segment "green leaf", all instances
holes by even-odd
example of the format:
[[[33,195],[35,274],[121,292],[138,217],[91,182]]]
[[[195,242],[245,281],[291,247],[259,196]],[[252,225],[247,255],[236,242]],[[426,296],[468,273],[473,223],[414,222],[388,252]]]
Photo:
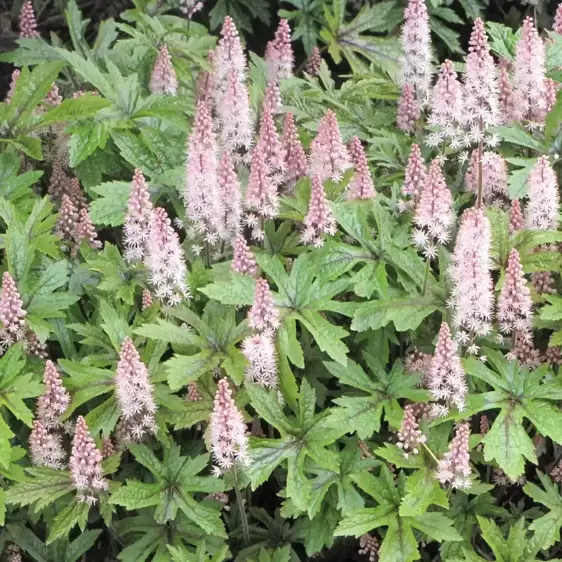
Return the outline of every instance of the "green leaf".
[[[544,153],[544,147],[542,143],[522,128],[522,127],[515,125],[511,126],[501,126],[496,129],[496,131],[504,141],[537,151],[540,153]]]
[[[208,507],[197,501],[187,494],[181,492],[176,495],[176,499],[179,509],[190,519],[208,533],[216,536],[226,538],[227,536],[224,526],[221,520],[220,510]]]
[[[72,529],[77,525],[84,531],[86,524],[90,507],[87,503],[74,500],[60,513],[56,516],[53,522],[53,526],[50,531],[46,544],[49,544],[60,538],[67,536]]]
[[[369,301],[363,304],[357,311],[354,316],[351,328],[358,331],[364,331],[370,329],[376,330],[393,322],[397,331],[405,331],[417,329],[423,320],[432,313],[441,308],[439,304],[435,303],[430,296],[411,297],[375,300]]]
[[[516,481],[524,472],[525,458],[537,465],[535,446],[523,427],[522,422],[524,412],[520,405],[514,404],[509,408],[504,408],[495,420],[490,430],[483,439],[484,445],[484,457],[487,462],[495,460],[511,480]]]
[[[344,365],[347,363],[347,359],[348,347],[340,340],[348,336],[348,332],[344,329],[331,323],[318,313],[310,310],[303,310],[295,315],[296,318],[303,323],[305,327],[309,330],[320,349],[328,354],[334,360]]]
[[[96,122],[94,123],[86,123],[75,126],[72,131],[72,135],[68,142],[69,152],[69,162],[70,166],[75,167],[82,162],[89,156],[99,147],[103,147],[107,139],[107,130],[104,122]]]
[[[124,507],[128,510],[139,509],[156,505],[159,500],[159,494],[161,490],[160,484],[153,484],[141,482],[137,480],[127,479],[125,484],[120,486],[111,496],[110,503]]]
[[[111,105],[111,102],[103,97],[87,93],[77,98],[64,100],[60,105],[54,107],[44,114],[41,119],[41,126],[43,126],[82,119],[96,113],[100,110]]]
[[[401,516],[415,517],[420,516],[425,517],[427,509],[431,504],[435,504],[444,508],[448,508],[447,494],[436,479],[433,470],[419,470],[407,478],[406,487],[406,494],[402,499],[399,512]]]
[[[102,530],[87,530],[82,532],[78,537],[69,544],[65,552],[64,562],[75,562],[91,548],[95,544],[97,539],[102,532]]]
[[[249,276],[232,273],[228,281],[219,281],[208,285],[198,290],[205,295],[223,304],[234,305],[253,305],[255,289],[255,280]]]
[[[168,384],[173,391],[178,390],[190,382],[195,381],[218,365],[220,358],[209,349],[205,349],[200,352],[191,356],[175,355],[165,363],[168,377]]]
[[[91,188],[92,191],[103,196],[90,202],[89,210],[90,218],[95,225],[121,226],[124,221],[130,189],[130,183],[124,182],[113,181],[111,182],[105,182]]]

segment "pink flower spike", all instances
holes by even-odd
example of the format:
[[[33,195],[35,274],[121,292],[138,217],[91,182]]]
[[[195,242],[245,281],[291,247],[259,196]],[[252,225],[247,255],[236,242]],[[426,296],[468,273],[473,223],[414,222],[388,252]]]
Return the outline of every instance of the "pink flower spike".
[[[526,17],[523,23],[521,39],[517,42],[514,69],[515,107],[518,119],[527,122],[530,128],[542,127],[551,102],[549,88],[546,78],[546,59],[544,42],[540,37],[531,17]]]
[[[90,436],[88,427],[83,417],[79,416],[76,423],[72,451],[69,463],[71,475],[74,485],[79,492],[78,500],[90,504],[95,504],[100,491],[108,490],[108,482],[102,478],[102,453],[97,447],[93,438]]]
[[[336,222],[325,194],[324,188],[322,182],[318,176],[313,176],[311,184],[311,192],[308,212],[304,220],[305,229],[302,235],[302,241],[306,244],[311,244],[317,247],[322,247],[324,243],[324,237],[334,235],[337,229]]]
[[[2,324],[2,331],[6,333],[5,335],[17,340],[21,339],[24,335],[26,327],[26,312],[23,308],[23,303],[15,283],[10,273],[6,271],[3,275],[2,280],[2,293],[0,297],[0,321]]]
[[[529,287],[525,279],[519,256],[517,249],[513,248],[509,256],[504,283],[498,301],[498,318],[500,325],[500,329],[502,333],[509,334],[515,331],[523,333],[531,332],[532,324],[532,301]]]
[[[522,212],[520,203],[519,199],[514,199],[511,203],[509,214],[509,233],[512,237],[516,232],[525,228],[525,220]]]
[[[172,65],[171,57],[166,46],[164,44],[160,49],[154,64],[151,76],[149,89],[152,94],[161,94],[176,95],[178,86],[176,73]]]
[[[455,435],[449,446],[449,450],[438,464],[437,478],[442,484],[450,482],[453,488],[468,489],[471,485],[470,478],[471,471],[470,467],[469,446],[470,428],[468,422],[461,422],[456,426]]]
[[[59,92],[58,87],[54,83],[43,101],[49,105],[54,106],[60,105],[62,103],[63,99]]]
[[[263,278],[259,278],[256,282],[254,302],[248,314],[248,318],[250,327],[261,332],[269,330],[276,330],[279,325],[279,312],[274,304],[267,280]]]
[[[21,71],[17,69],[15,69],[12,74],[9,89],[4,100],[6,103],[10,103],[11,100],[15,91],[17,79],[21,73]]]
[[[403,54],[401,61],[402,71],[402,77],[401,84],[411,86],[414,98],[418,103],[420,107],[424,107],[428,100],[431,82],[432,70],[431,62],[432,56],[429,17],[426,5],[424,0],[410,0],[404,12],[405,23],[402,28],[401,39]]]
[[[281,79],[291,77],[293,72],[294,57],[291,42],[291,29],[286,19],[281,19],[275,34],[275,38],[267,44],[265,56],[265,61],[268,67],[268,73],[269,79],[277,82]]]
[[[157,207],[152,214],[150,222],[150,227],[145,264],[148,268],[150,281],[155,289],[155,296],[171,306],[177,304],[186,298],[190,297],[189,289],[186,283],[187,269],[183,252],[177,233],[173,230],[170,220],[165,210]]]
[[[508,197],[508,174],[506,160],[500,155],[490,151],[483,152],[482,167],[482,176],[483,198],[484,203],[489,204],[499,201],[502,202]],[[465,178],[466,185],[469,190],[475,194],[478,194],[479,177],[478,150],[474,149],[472,153]]]
[[[427,378],[427,385],[434,401],[443,402],[448,406],[453,403],[461,413],[465,408],[466,396],[468,392],[464,370],[448,325],[444,321],[441,326],[435,351]],[[433,404],[432,408],[434,412],[447,413],[440,404]]]
[[[102,243],[98,240],[97,233],[86,208],[82,208],[79,213],[77,223],[74,234],[75,239],[78,244],[84,240],[90,248],[99,249],[102,247]]]
[[[278,384],[277,367],[277,355],[272,335],[269,331],[248,336],[242,343],[242,352],[249,361],[249,365],[246,371],[246,377],[255,384],[268,388],[277,388]]]
[[[311,52],[307,60],[306,65],[306,71],[311,77],[315,77],[319,75],[322,59],[319,48],[315,46]]]
[[[306,176],[307,162],[306,155],[298,134],[294,121],[294,115],[291,113],[287,113],[284,120],[283,137],[283,146],[285,163],[286,167],[285,178],[287,182],[292,184],[302,177]]]
[[[547,156],[541,156],[534,167],[529,174],[528,183],[528,190],[529,202],[526,211],[526,220],[528,229],[545,230],[557,230],[559,218],[559,208],[560,204],[558,182],[555,173],[550,164]]]
[[[214,84],[215,78],[214,70],[216,53],[216,50],[210,50],[208,54],[208,64],[211,66],[210,70],[206,70],[202,69],[198,75],[196,87],[196,102],[204,102],[209,107],[213,107]]]
[[[349,151],[355,170],[353,178],[347,190],[347,199],[372,199],[375,195],[375,191],[371,174],[365,152],[359,138],[356,136],[351,139],[349,146]]]
[[[285,162],[283,146],[277,132],[275,123],[272,114],[268,108],[264,108],[262,115],[260,124],[259,139],[255,149],[260,150],[263,154],[265,163],[269,171],[269,173],[277,184],[281,183],[285,170]]]
[[[151,292],[147,289],[143,289],[141,307],[143,311],[148,309],[148,308],[152,306],[153,302],[152,296]]]
[[[235,237],[240,230],[241,226],[242,210],[242,193],[240,184],[231,155],[226,151],[224,151],[220,161],[217,176],[218,186],[220,197],[220,207],[223,214],[222,221],[222,237],[230,241]]]
[[[513,86],[510,80],[507,68],[503,67],[500,67],[499,72],[499,81],[498,85],[499,91],[499,102],[502,115],[502,122],[508,123],[517,118],[516,101]]]
[[[64,466],[65,452],[63,448],[60,435],[49,432],[41,420],[37,419],[33,423],[33,427],[29,439],[29,451],[32,464],[39,467],[43,466],[55,469],[62,469]]]
[[[351,165],[349,154],[342,140],[336,115],[332,110],[328,110],[326,114],[322,119],[319,125],[317,135],[312,142],[311,147],[310,160],[309,164],[311,176],[316,176],[322,181],[330,178],[334,181],[340,181],[343,174]]]
[[[493,281],[490,273],[491,261],[490,255],[491,245],[491,230],[489,221],[482,209],[471,208],[464,211],[461,220],[450,269],[450,273],[454,285],[450,299],[450,305],[453,310],[455,327],[478,336],[484,336],[490,333],[494,302]]]
[[[421,112],[420,106],[415,97],[414,91],[409,84],[405,84],[402,88],[397,110],[397,124],[398,128],[405,132],[410,133],[414,131],[416,122],[420,118]]]
[[[130,338],[126,337],[123,342],[120,352],[115,379],[116,385],[116,394],[122,418],[119,430],[120,441],[124,443],[139,442],[147,435],[154,435],[158,429],[154,416],[157,408],[154,398],[154,389],[149,376],[148,370],[141,360],[139,354]]]
[[[217,177],[217,147],[211,114],[205,103],[200,101],[197,106],[197,110],[193,127],[188,143],[184,196],[186,211],[187,216],[194,225],[195,231],[204,235],[207,242],[211,244],[216,243],[223,228],[223,213]]]
[[[420,196],[425,184],[427,176],[427,168],[424,162],[419,145],[415,144],[412,144],[405,172],[405,177],[401,192],[405,196],[413,196],[415,200]]]
[[[501,124],[502,118],[499,102],[499,92],[496,66],[490,51],[483,21],[479,18],[475,20],[469,43],[469,53],[466,58],[466,64],[463,79],[463,125],[467,132],[462,145],[466,146],[487,140],[484,130]]]
[[[214,470],[215,474],[219,475],[233,468],[237,462],[247,467],[251,463],[248,454],[248,440],[246,428],[242,415],[236,406],[232,397],[232,392],[229,387],[226,379],[219,380],[210,420],[211,440],[212,453],[216,464]]]
[[[461,85],[457,77],[453,64],[450,60],[445,60],[440,69],[437,81],[430,97],[430,108],[431,112],[428,122],[429,125],[439,127],[443,132],[444,137],[453,138],[456,133],[455,128],[450,125],[461,122],[463,109],[462,90]]]
[[[41,36],[37,30],[37,25],[33,6],[31,1],[27,0],[23,3],[19,16],[19,20],[20,38],[37,38]]]
[[[278,212],[278,198],[277,185],[266,162],[263,146],[258,144],[252,153],[252,157],[249,180],[246,190],[246,197],[245,201],[246,207],[257,212],[261,216],[265,218],[274,218]]]
[[[136,168],[131,185],[129,195],[127,212],[124,223],[124,236],[125,256],[128,261],[131,262],[143,259],[146,254],[146,247],[149,236],[149,230],[150,218],[152,211],[152,205],[146,181],[141,171]]]
[[[419,228],[414,234],[414,240],[417,246],[421,247],[427,256],[433,257],[435,253],[435,245],[438,243],[442,244],[448,241],[455,218],[452,208],[452,195],[446,184],[439,162],[435,158],[432,162],[417,205],[413,223]]]
[[[217,83],[221,84],[226,83],[227,76],[231,72],[242,77],[246,74],[246,58],[234,20],[230,16],[226,16],[223,25],[221,32],[221,36],[216,49],[216,77]]]
[[[234,253],[231,268],[233,271],[244,275],[253,276],[257,274],[257,266],[255,258],[248,245],[242,233],[240,233],[236,238],[234,246]]]
[[[415,454],[419,454],[418,445],[426,442],[426,438],[419,428],[418,420],[416,415],[415,404],[408,404],[404,410],[404,414],[398,435],[398,447],[402,449],[406,458],[407,458],[410,453]]]
[[[68,195],[63,195],[56,226],[55,232],[61,236],[64,241],[69,242],[74,240],[75,232],[78,219],[78,211],[76,206]]]
[[[70,403],[70,396],[64,387],[56,368],[52,361],[48,360],[45,367],[43,381],[46,386],[46,390],[44,394],[38,398],[36,414],[37,418],[41,420],[47,429],[56,428],[60,426],[60,419]]]
[[[559,34],[562,34],[562,3],[559,3],[556,10],[553,27],[553,31]]]
[[[283,108],[280,90],[278,84],[272,81],[271,80],[268,84],[264,93],[264,97],[262,105],[262,112],[269,111],[273,116],[281,113]]]

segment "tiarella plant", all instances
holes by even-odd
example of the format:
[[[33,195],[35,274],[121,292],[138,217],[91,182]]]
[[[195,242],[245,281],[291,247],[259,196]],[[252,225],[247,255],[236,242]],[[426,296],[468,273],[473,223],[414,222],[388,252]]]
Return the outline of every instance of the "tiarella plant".
[[[244,562],[365,561],[525,562],[561,559],[562,495],[562,326],[559,155],[562,145],[562,6],[551,17],[543,2],[509,12],[514,29],[484,19],[496,11],[482,2],[358,2],[303,0],[281,1],[278,14],[266,0],[137,0],[117,17],[84,17],[75,0],[65,3],[63,34],[47,33],[55,8],[41,1],[18,3],[18,45],[0,59],[12,65],[0,105],[0,546],[2,561]],[[466,38],[454,31],[466,23]]]

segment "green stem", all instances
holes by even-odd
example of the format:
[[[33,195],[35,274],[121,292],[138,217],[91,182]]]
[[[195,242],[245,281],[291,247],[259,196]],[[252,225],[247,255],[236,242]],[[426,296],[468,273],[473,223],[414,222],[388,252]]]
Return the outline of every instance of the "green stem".
[[[208,242],[205,242],[205,264],[207,268],[210,268],[211,266],[211,257],[210,246]]]
[[[425,272],[422,290],[422,296],[424,296],[426,292],[429,274],[430,268],[430,260],[429,256],[427,257],[426,258],[426,263]]]
[[[432,451],[429,448],[426,444],[427,443],[422,443],[423,446],[433,459],[436,463],[439,463],[439,461]]]
[[[238,506],[240,514],[242,528],[245,546],[248,546],[250,542],[249,528],[243,500],[241,492],[239,487],[238,482],[236,467],[233,467],[233,471],[234,487]]]

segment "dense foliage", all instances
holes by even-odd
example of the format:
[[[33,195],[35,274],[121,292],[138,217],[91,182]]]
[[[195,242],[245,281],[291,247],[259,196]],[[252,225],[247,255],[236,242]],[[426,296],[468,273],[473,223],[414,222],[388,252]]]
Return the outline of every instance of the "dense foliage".
[[[411,0],[406,7],[392,0],[363,5],[297,0],[283,5],[275,34],[259,54],[246,50],[257,25],[270,25],[271,7],[263,0],[135,2],[135,7],[92,28],[73,0],[64,10],[68,36],[42,37],[31,1],[21,5],[18,46],[0,58],[16,66],[0,115],[0,549],[6,562],[142,561],[179,562],[338,560],[405,562],[417,560],[524,562],[558,559],[562,550],[562,373],[562,331],[560,199],[557,171],[561,146],[562,8],[545,30],[546,11],[536,5],[516,30],[479,19],[485,6],[473,0],[452,4]],[[466,57],[454,25],[471,28]]]

